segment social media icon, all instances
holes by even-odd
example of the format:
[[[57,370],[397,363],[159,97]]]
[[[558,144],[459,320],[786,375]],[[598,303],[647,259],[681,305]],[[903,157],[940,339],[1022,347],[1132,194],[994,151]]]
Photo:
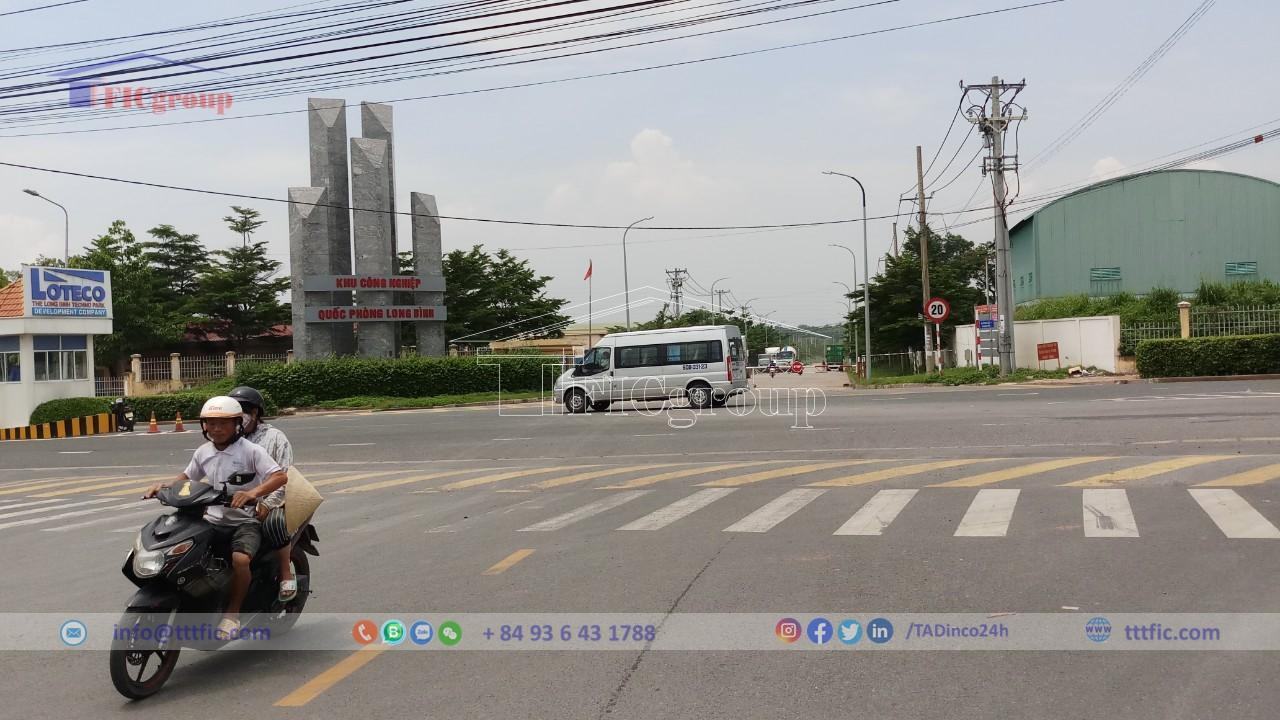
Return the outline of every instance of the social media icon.
[[[458,644],[462,637],[462,630],[459,624],[451,620],[441,623],[439,630],[439,639],[441,643],[447,646],[453,646]]]
[[[867,638],[874,643],[881,644],[888,642],[892,639],[894,631],[892,623],[888,620],[884,618],[875,618],[867,624],[866,631]]]
[[[87,628],[81,621],[75,620],[68,620],[60,628],[60,637],[63,643],[72,647],[78,646],[84,643],[87,638]]]
[[[1086,622],[1085,629],[1086,637],[1090,640],[1097,643],[1102,643],[1109,639],[1111,633],[1112,627],[1108,619],[1099,615],[1090,619]]]
[[[405,626],[400,620],[389,620],[384,622],[381,628],[381,635],[383,644],[390,645],[396,645],[401,643],[405,638]]]
[[[409,627],[409,637],[412,642],[419,645],[427,645],[431,640],[434,635],[433,627],[429,622],[423,621],[417,621]]]
[[[813,644],[822,645],[830,641],[832,637],[832,625],[829,620],[819,617],[810,621],[806,629],[806,634],[808,638]]]
[[[862,638],[862,628],[859,622],[853,619],[846,619],[839,624],[838,629],[838,637],[841,643],[848,645],[856,644]]]
[[[795,618],[784,618],[779,620],[775,627],[775,632],[778,638],[787,643],[793,643],[797,641],[800,635],[800,624]]]
[[[353,638],[358,644],[365,645],[372,643],[377,639],[379,630],[377,625],[373,622],[369,620],[359,620],[353,627],[352,634]]]

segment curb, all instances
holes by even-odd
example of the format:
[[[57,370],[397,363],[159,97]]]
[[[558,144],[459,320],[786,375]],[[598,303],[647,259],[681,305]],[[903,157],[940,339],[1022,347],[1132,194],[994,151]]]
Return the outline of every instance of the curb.
[[[412,407],[382,409],[378,408],[282,408],[277,417],[303,417],[313,415],[325,415],[355,413],[377,413],[428,410],[445,408],[478,407],[545,402],[549,398],[522,398],[513,400],[495,401],[482,401],[466,403],[449,403],[416,408]]]
[[[1143,382],[1158,383],[1197,382],[1220,381],[1255,381],[1280,380],[1280,374],[1255,374],[1253,375],[1211,376],[1193,376],[1158,378],[1145,378]]]

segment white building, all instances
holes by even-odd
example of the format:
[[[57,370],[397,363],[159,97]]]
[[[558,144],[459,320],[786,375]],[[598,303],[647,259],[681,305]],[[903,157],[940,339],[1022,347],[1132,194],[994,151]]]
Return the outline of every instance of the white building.
[[[94,335],[109,334],[113,331],[110,273],[105,271],[23,266],[19,281],[0,289],[0,428],[27,426],[32,410],[42,403],[55,398],[94,396]]]

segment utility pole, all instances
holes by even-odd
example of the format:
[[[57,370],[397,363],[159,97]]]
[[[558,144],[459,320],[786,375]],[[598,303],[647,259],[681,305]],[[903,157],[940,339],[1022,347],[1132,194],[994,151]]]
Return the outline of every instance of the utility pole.
[[[898,241],[897,226],[897,222],[892,223],[892,239],[893,255],[895,258],[899,256]]]
[[[682,287],[684,282],[684,278],[687,274],[687,269],[677,268],[665,271],[669,278],[668,283],[671,289],[671,302],[675,309],[675,313],[674,317],[678,318],[681,314],[682,310]]]
[[[717,315],[723,314],[724,302],[724,296],[730,292],[729,290],[716,290],[716,299]]]
[[[918,236],[920,252],[922,275],[922,299],[920,307],[920,314],[923,319],[925,364],[927,372],[932,372],[934,368],[932,333],[931,323],[927,318],[923,318],[924,308],[931,296],[928,263],[928,239],[923,174],[922,150],[921,146],[916,146],[916,154],[918,189]]]
[[[1018,83],[1005,83],[996,75],[988,85],[964,85],[966,96],[972,91],[986,92],[990,103],[989,112],[985,103],[976,104],[968,110],[968,119],[977,125],[984,135],[985,144],[991,153],[984,159],[983,174],[991,173],[993,186],[996,265],[996,293],[998,316],[997,347],[1000,359],[1000,375],[1007,375],[1016,369],[1014,353],[1014,303],[1011,276],[1010,246],[1006,212],[1007,205],[1005,171],[1018,169],[1018,155],[1005,156],[1004,138],[1008,128],[1012,123],[1026,119],[1026,110],[1013,101],[1025,87],[1025,81]],[[1013,93],[1006,99],[1001,98],[1005,90]]]

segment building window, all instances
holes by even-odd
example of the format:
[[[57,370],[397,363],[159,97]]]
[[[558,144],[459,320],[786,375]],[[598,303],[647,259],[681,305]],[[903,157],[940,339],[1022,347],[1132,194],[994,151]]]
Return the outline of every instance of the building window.
[[[1243,261],[1239,262],[1229,262],[1225,264],[1225,276],[1228,281],[1250,281],[1257,280],[1257,276],[1258,270],[1256,261]]]
[[[82,335],[68,335],[64,336],[34,336],[34,343],[34,380],[41,381],[84,380],[88,378],[87,357],[87,338]]]
[[[0,382],[21,382],[19,345],[19,338],[15,336],[2,336],[0,340]]]

